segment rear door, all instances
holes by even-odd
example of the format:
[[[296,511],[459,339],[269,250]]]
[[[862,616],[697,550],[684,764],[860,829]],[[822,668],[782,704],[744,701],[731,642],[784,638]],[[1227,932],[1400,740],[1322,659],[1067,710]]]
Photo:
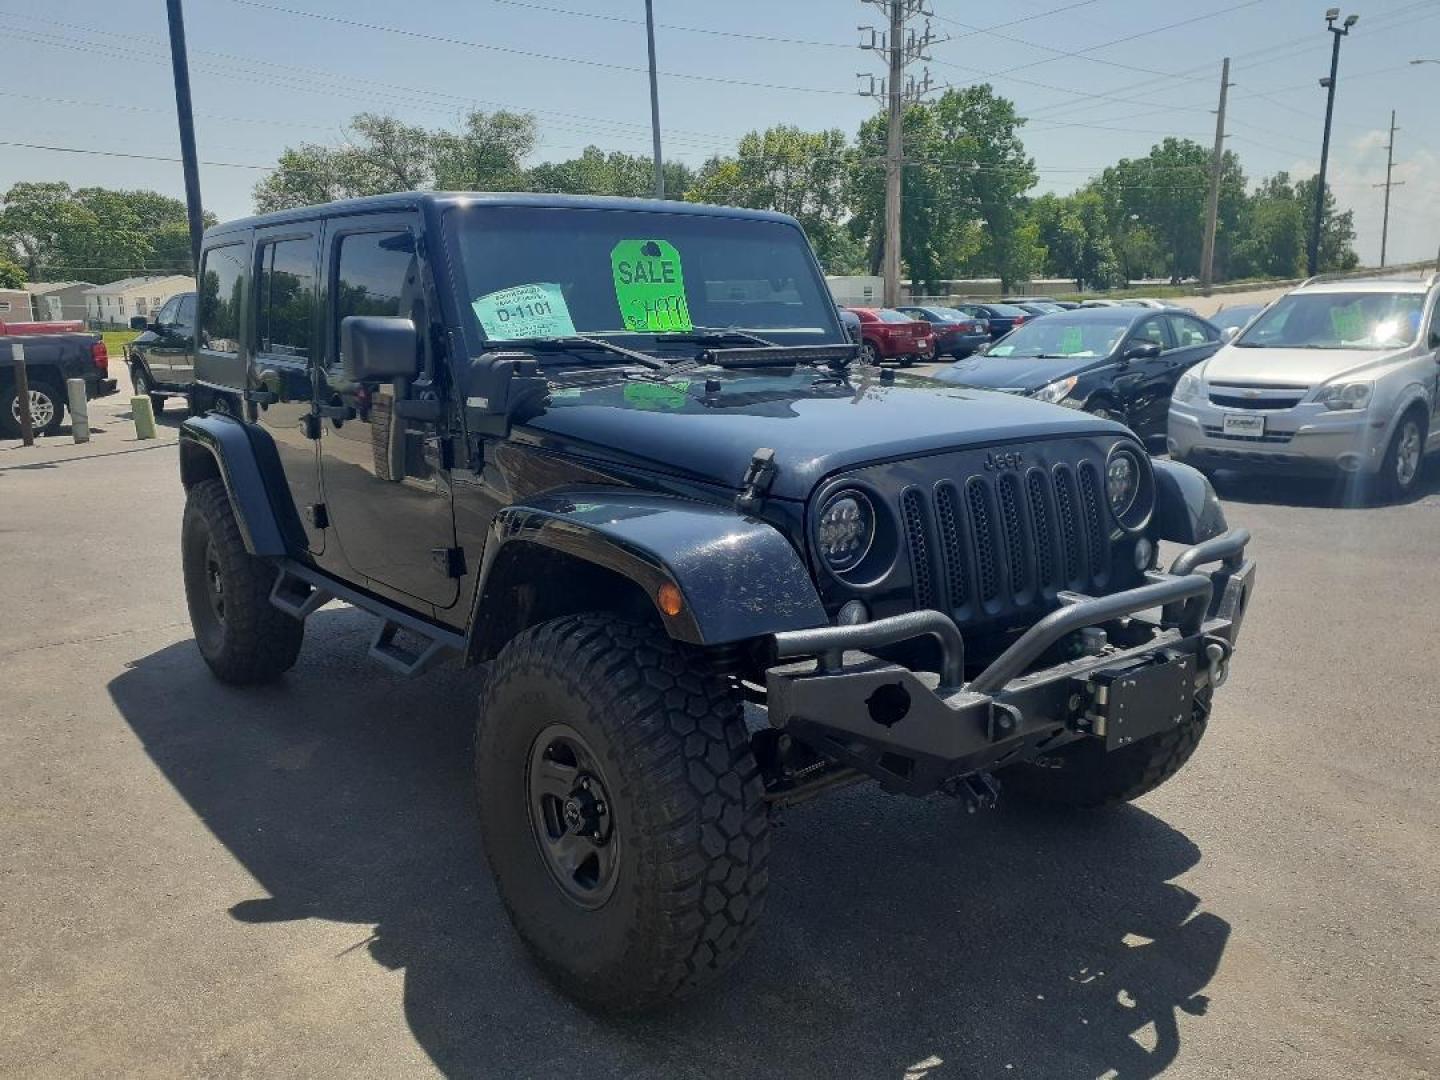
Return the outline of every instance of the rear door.
[[[396,406],[430,395],[437,362],[426,347],[420,379],[354,383],[345,376],[340,348],[340,323],[351,315],[396,316],[412,318],[423,339],[428,339],[430,301],[426,298],[417,250],[418,216],[398,213],[330,220],[324,245],[324,359],[317,373],[317,410],[321,431],[321,473],[324,501],[339,550],[328,544],[322,562],[342,561],[375,591],[405,603],[447,608],[458,600],[459,579],[451,575],[455,536],[450,484],[436,423],[399,416]]]
[[[158,384],[169,386],[178,381],[171,375],[175,367],[176,354],[179,350],[176,332],[181,297],[176,296],[167,301],[156,314],[149,330],[135,344],[135,350],[141,354],[152,379]]]
[[[257,420],[274,441],[296,509],[305,528],[309,550],[318,555],[324,551],[326,531],[316,522],[319,502],[319,443],[306,432],[314,400],[314,369],[319,326],[317,277],[321,226],[316,222],[256,231],[255,240],[252,371]]]

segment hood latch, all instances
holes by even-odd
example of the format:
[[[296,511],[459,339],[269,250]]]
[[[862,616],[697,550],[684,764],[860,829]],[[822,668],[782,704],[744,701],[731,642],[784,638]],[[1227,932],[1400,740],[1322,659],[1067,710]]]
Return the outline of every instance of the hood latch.
[[[771,448],[759,448],[753,454],[742,482],[741,490],[736,496],[734,504],[737,510],[746,513],[752,513],[758,509],[767,494],[778,469],[774,462],[775,451]]]

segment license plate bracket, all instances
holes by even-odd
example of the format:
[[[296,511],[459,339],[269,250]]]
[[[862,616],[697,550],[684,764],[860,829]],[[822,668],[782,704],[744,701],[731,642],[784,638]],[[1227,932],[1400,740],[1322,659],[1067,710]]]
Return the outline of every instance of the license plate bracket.
[[[1147,659],[1095,672],[1085,679],[1091,700],[1089,716],[1094,734],[1104,738],[1107,750],[1117,750],[1143,739],[1180,726],[1191,718],[1195,693],[1196,657],[1191,654],[1167,650]]]
[[[1226,414],[1223,419],[1222,429],[1224,434],[1256,437],[1265,435],[1266,426],[1265,417],[1261,415]]]

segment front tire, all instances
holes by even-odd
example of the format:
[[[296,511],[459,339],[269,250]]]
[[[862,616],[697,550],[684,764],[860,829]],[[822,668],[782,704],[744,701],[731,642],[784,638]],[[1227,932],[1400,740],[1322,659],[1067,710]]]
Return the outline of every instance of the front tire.
[[[1412,410],[1403,416],[1392,438],[1382,462],[1379,478],[1379,490],[1381,497],[1390,502],[1401,502],[1412,496],[1417,489],[1424,462],[1424,449],[1426,441],[1426,423],[1420,410]]]
[[[196,643],[204,660],[220,681],[236,685],[254,685],[273,681],[294,666],[303,640],[304,624],[274,607],[268,599],[277,573],[271,565],[246,552],[224,482],[215,478],[199,482],[189,490],[182,525],[182,567],[186,597]]]
[[[558,618],[518,635],[500,654],[486,683],[476,730],[475,765],[481,830],[487,857],[512,924],[541,967],[566,992],[586,1005],[614,1011],[641,1011],[687,996],[713,980],[739,957],[759,921],[768,880],[769,820],[735,685],[688,655],[658,629],[596,614]]]
[[[1101,739],[1089,738],[1074,742],[1031,763],[1010,766],[1000,772],[1003,795],[1050,807],[1092,809],[1129,801],[1149,793],[1174,776],[1190,760],[1207,728],[1210,709],[1210,689],[1198,692],[1189,722],[1115,751],[1107,751]]]

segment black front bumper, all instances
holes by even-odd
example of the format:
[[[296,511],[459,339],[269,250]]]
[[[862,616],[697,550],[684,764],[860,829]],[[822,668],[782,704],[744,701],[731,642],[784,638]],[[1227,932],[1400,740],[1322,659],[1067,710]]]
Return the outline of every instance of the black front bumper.
[[[950,617],[935,611],[919,611],[858,625],[784,632],[774,637],[780,664],[766,671],[770,724],[794,734],[828,757],[871,775],[891,790],[924,795],[952,779],[1025,760],[1076,738],[1100,738],[1113,750],[1190,719],[1197,696],[1223,681],[1254,584],[1255,565],[1244,557],[1249,532],[1235,530],[1184,551],[1165,573],[1151,573],[1143,586],[1100,597],[1061,593],[1061,606],[1034,625],[973,679],[965,680],[964,638]],[[939,674],[918,673],[867,652],[926,634],[938,640],[942,661]],[[1035,671],[1035,663],[1067,640],[1085,654]],[[1219,563],[1215,570],[1199,574],[1198,567]]]

